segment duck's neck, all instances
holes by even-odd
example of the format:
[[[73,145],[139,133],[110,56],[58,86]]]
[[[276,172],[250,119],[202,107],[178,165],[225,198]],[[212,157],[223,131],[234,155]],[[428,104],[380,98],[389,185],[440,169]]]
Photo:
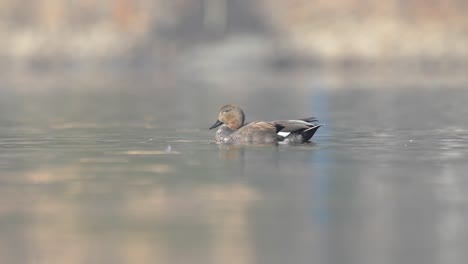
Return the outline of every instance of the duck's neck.
[[[237,130],[238,129],[244,125],[245,117],[245,116],[244,112],[240,109],[238,109],[238,111],[231,115],[225,120],[225,123],[229,128],[233,130]]]
[[[243,126],[243,124],[244,120],[242,119],[233,119],[235,120],[230,120],[226,125],[229,129],[234,130],[236,130]]]

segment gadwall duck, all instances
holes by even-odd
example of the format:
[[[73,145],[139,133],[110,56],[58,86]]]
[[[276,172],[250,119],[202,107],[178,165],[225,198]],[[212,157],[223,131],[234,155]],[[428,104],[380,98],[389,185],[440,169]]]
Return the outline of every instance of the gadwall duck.
[[[309,141],[321,125],[313,124],[318,119],[312,118],[294,120],[280,120],[268,122],[262,121],[256,121],[244,124],[245,115],[242,109],[235,105],[225,105],[220,110],[217,121],[209,128],[212,129],[221,126],[216,133],[216,140],[218,143],[235,144],[267,144],[276,143],[282,141],[286,141],[293,144],[305,143]]]

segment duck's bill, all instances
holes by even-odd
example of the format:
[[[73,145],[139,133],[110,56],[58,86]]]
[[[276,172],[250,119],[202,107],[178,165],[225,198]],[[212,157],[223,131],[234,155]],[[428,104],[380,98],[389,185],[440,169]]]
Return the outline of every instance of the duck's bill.
[[[209,129],[213,129],[223,124],[221,121],[217,120]]]

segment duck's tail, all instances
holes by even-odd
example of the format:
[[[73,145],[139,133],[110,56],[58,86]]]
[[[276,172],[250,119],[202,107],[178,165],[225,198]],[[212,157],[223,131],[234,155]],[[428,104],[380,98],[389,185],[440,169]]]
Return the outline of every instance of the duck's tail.
[[[316,132],[322,125],[316,125],[311,127],[307,129],[306,129],[301,132],[303,142],[306,142],[310,140]]]

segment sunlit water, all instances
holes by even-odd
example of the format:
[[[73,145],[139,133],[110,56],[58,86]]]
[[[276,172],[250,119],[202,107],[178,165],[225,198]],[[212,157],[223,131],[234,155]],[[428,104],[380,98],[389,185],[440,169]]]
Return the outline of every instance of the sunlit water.
[[[259,96],[240,102],[246,109],[248,119],[302,117],[312,112],[324,123],[311,144],[299,146],[222,146],[213,143],[214,132],[207,129],[215,120],[218,109],[230,96],[209,97],[210,92],[175,95],[96,93],[87,94],[59,93],[41,97],[3,94],[0,133],[0,263],[7,263],[265,263],[422,263],[466,263],[468,243],[468,90],[415,89],[395,91],[348,90],[300,92],[296,94],[275,92],[266,101]]]

